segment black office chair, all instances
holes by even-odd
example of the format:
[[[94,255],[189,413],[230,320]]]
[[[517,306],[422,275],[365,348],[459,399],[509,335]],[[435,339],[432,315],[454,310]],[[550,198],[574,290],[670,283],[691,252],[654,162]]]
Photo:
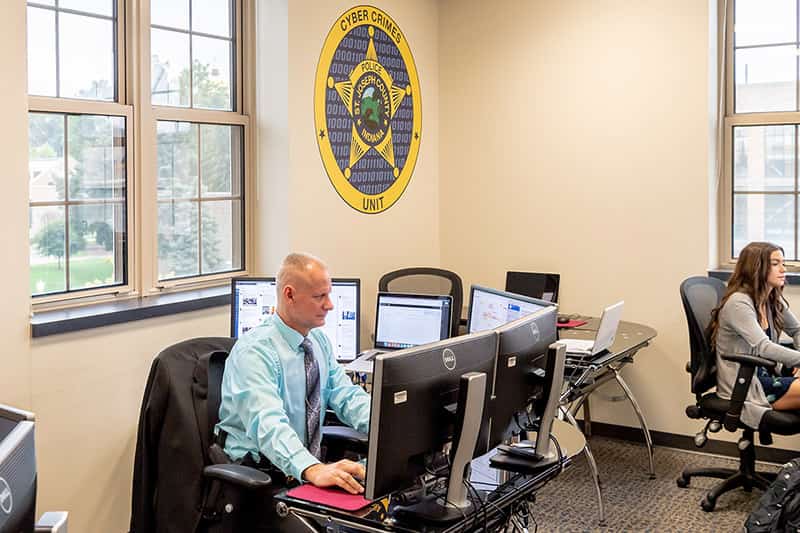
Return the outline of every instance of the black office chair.
[[[457,336],[461,319],[463,300],[463,287],[461,278],[455,272],[431,267],[415,267],[397,270],[385,274],[379,279],[378,288],[380,292],[399,292],[442,295],[450,295],[452,299],[451,336]]]
[[[513,293],[532,297],[557,303],[560,279],[560,275],[556,273],[548,273],[526,272],[508,271],[506,274],[505,290]]]
[[[130,532],[236,532],[236,515],[247,492],[262,489],[271,485],[271,478],[261,471],[241,465],[231,464],[226,455],[213,444],[213,429],[218,417],[220,380],[224,361],[233,345],[234,338],[207,337],[187,340],[168,347],[157,355],[151,366],[140,414],[134,468]]]
[[[721,399],[715,392],[707,392],[716,386],[716,354],[707,331],[711,318],[711,311],[718,306],[725,292],[725,284],[718,279],[706,277],[692,277],[685,280],[679,288],[688,326],[691,358],[685,369],[691,374],[691,389],[696,397],[696,403],[685,408],[688,418],[707,420],[705,428],[695,436],[695,443],[699,448],[706,444],[708,431],[717,432],[723,427],[730,432],[743,431],[738,444],[740,461],[738,470],[717,468],[686,469],[677,480],[677,486],[687,488],[692,477],[700,476],[717,478],[723,480],[711,489],[700,502],[704,511],[712,511],[720,495],[740,487],[749,493],[753,487],[765,490],[774,479],[775,474],[756,472],[754,434],[758,429],[761,445],[772,445],[772,433],[788,435],[800,432],[800,417],[797,413],[771,410],[764,415],[758,428],[751,428],[741,423],[740,416],[745,398],[757,365],[775,368],[773,361],[750,355],[725,355],[725,359],[739,363],[740,367],[731,400]]]
[[[255,500],[260,505],[268,505],[263,496],[275,488],[269,475],[257,469],[232,463],[221,447],[215,443],[213,430],[218,420],[224,364],[236,339],[224,337],[208,337],[187,340],[168,347],[157,355],[151,366],[140,414],[134,468],[130,533],[149,532],[200,532],[207,533],[247,531],[247,504]],[[351,449],[366,450],[367,437],[349,428],[331,429],[323,428],[323,446],[341,454]]]

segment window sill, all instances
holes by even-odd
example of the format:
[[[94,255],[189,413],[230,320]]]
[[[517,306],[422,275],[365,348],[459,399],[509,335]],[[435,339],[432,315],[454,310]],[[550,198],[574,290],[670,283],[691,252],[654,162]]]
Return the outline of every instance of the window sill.
[[[35,313],[31,320],[31,337],[35,338],[146,319],[199,310],[230,304],[230,285],[193,290],[109,303],[90,305],[83,307]]]
[[[734,270],[718,269],[710,269],[707,276],[719,279],[726,282],[728,281]],[[786,272],[786,284],[794,286],[796,285],[800,285],[800,272]]]

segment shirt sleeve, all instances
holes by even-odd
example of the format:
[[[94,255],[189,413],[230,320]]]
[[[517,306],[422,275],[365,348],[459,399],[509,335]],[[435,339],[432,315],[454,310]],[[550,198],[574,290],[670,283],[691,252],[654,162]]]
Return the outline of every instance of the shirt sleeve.
[[[233,409],[241,418],[247,437],[256,443],[260,452],[285,474],[300,479],[304,470],[319,461],[308,452],[300,438],[290,425],[279,391],[278,382],[280,375],[280,365],[275,352],[271,347],[260,345],[250,345],[233,357],[229,383]]]
[[[777,343],[772,342],[760,326],[753,304],[741,298],[731,296],[720,313],[720,322],[733,329],[753,350],[752,354],[790,366],[800,366],[800,352],[786,348]]]
[[[342,422],[362,433],[368,433],[370,412],[370,397],[359,385],[354,385],[340,364],[331,356],[329,360],[328,386],[330,391],[328,405]]]

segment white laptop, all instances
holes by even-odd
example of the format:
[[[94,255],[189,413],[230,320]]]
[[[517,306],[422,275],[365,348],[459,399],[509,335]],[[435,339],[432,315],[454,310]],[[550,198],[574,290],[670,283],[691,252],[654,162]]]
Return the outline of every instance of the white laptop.
[[[605,308],[601,316],[595,339],[585,339],[563,338],[558,341],[564,343],[568,354],[586,357],[594,356],[610,348],[613,344],[621,317],[624,303],[624,300]]]

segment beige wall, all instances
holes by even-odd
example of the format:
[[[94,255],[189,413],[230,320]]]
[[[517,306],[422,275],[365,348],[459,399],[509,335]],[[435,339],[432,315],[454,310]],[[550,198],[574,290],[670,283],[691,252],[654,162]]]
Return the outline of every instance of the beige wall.
[[[625,299],[624,318],[656,327],[659,337],[623,372],[647,416],[651,429],[689,435],[700,429],[682,413],[692,400],[684,367],[688,358],[687,334],[677,288],[685,276],[703,274],[709,265],[709,167],[709,6],[704,1],[548,0],[522,2],[503,0],[489,4],[480,0],[446,0],[441,3],[440,45],[441,163],[442,264],[459,272],[466,282],[502,286],[506,269],[561,272],[561,303],[563,311],[598,314],[606,304]],[[593,419],[636,427],[636,420],[626,403],[593,402]],[[606,385],[597,399],[619,394],[614,385]]]
[[[31,363],[28,343],[29,301],[27,278],[29,278],[28,269],[27,203],[28,199],[27,174],[27,101],[26,84],[19,82],[26,79],[25,3],[13,2],[3,6],[0,21],[0,48],[4,51],[3,74],[0,78],[0,104],[3,126],[0,130],[0,150],[4,168],[3,193],[0,197],[0,245],[4,251],[0,284],[5,304],[0,307],[0,337],[4,342],[0,363],[0,401],[25,408],[31,408]]]
[[[127,531],[130,514],[130,498],[133,460],[139,411],[146,379],[152,359],[162,349],[180,340],[203,335],[226,336],[230,326],[227,306],[212,309],[37,339],[31,342],[32,409],[37,415],[36,437],[39,473],[38,512],[49,510],[68,510],[70,531],[103,533]]]

